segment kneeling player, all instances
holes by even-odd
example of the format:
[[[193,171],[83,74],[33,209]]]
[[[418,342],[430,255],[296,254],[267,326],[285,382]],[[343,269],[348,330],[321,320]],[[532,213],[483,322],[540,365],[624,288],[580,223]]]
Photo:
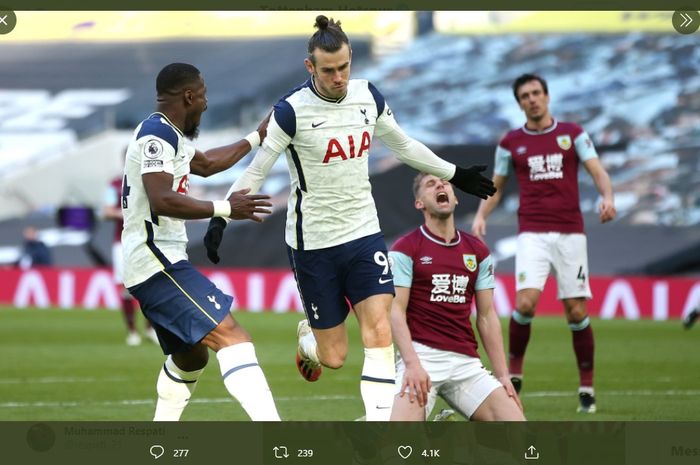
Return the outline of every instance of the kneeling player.
[[[457,411],[468,419],[482,421],[525,421],[519,399],[509,378],[503,347],[500,323],[493,304],[493,289],[495,285],[492,262],[488,248],[477,238],[455,228],[454,211],[457,201],[451,183],[421,172],[414,181],[415,208],[423,212],[425,224],[397,241],[390,252],[396,292],[391,314],[393,335],[400,352],[397,368],[396,396],[391,417],[393,421],[425,421],[439,395]],[[470,319],[471,302],[475,296],[478,329],[495,373],[495,377],[484,369],[477,352],[477,343]]]

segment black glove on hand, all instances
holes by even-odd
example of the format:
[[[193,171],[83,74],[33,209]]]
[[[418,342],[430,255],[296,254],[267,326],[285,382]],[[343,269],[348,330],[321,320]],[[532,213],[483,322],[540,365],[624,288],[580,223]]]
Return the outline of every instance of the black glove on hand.
[[[493,195],[497,190],[491,179],[487,178],[479,173],[486,171],[487,165],[475,165],[465,169],[457,166],[454,175],[449,181],[464,192],[474,195],[483,199]]]
[[[210,220],[208,228],[203,240],[205,246],[207,251],[207,257],[212,263],[217,264],[220,260],[218,253],[218,249],[222,241],[224,231],[227,225],[226,221],[223,218],[215,217]]]

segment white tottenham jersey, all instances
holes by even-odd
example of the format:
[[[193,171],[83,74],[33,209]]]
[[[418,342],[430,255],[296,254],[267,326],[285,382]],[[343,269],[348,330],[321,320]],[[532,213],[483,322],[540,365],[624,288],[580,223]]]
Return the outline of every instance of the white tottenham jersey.
[[[171,263],[187,259],[186,248],[188,239],[186,233],[185,220],[153,215],[141,176],[146,173],[165,172],[173,175],[172,190],[187,196],[189,188],[190,163],[195,153],[195,149],[175,126],[162,113],[154,113],[136,128],[127,150],[122,190],[122,207],[124,218],[124,228],[122,234],[124,261],[124,284],[127,288],[141,283]]]
[[[330,100],[320,95],[310,78],[306,83],[295,89],[277,103],[267,129],[267,135],[255,158],[242,177],[237,180],[231,190],[251,188],[252,193],[257,192],[267,173],[281,152],[286,152],[291,182],[291,192],[289,196],[285,238],[288,245],[297,250],[314,250],[342,244],[380,231],[375,204],[372,196],[368,170],[369,151],[373,136],[377,136],[405,162],[418,169],[426,170],[444,179],[454,176],[454,165],[439,158],[419,142],[409,138],[401,131],[383,97],[372,84],[365,80],[349,80],[347,95],[337,100]]]

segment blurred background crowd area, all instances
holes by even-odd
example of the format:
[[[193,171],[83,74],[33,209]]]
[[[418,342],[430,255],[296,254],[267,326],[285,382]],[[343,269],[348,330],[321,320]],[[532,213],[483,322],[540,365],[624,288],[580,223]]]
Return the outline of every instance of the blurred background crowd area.
[[[557,119],[577,122],[589,132],[614,183],[619,219],[601,228],[595,214],[598,195],[589,176],[581,171],[581,202],[591,246],[591,271],[599,273],[698,273],[700,266],[700,60],[695,34],[681,35],[671,27],[672,12],[343,12],[321,12],[341,20],[353,46],[353,77],[371,80],[383,94],[405,131],[451,161],[492,164],[495,145],[507,131],[525,122],[510,89],[514,77],[533,71],[548,79],[552,113]],[[0,264],[15,265],[21,256],[22,231],[31,225],[62,266],[109,263],[110,224],[99,217],[110,180],[121,175],[122,156],[134,127],[155,108],[155,75],[166,63],[188,61],[201,69],[207,82],[209,103],[196,144],[201,150],[229,143],[249,132],[283,94],[309,77],[303,63],[316,12],[19,12],[16,30],[1,38],[3,53],[0,82]],[[411,176],[378,141],[373,143],[370,166],[380,218],[388,242],[418,224],[421,217],[412,211]],[[274,196],[276,214],[263,225],[234,224],[240,248],[266,241],[265,252],[230,259],[231,266],[286,266],[282,228],[289,184],[285,157],[279,158],[262,190]],[[512,267],[513,237],[516,231],[517,189],[512,179],[503,201],[490,220],[490,245],[507,270]],[[190,195],[200,198],[220,198],[249,162],[250,156],[231,169],[205,180],[192,178]],[[192,261],[205,264],[199,239],[207,222],[193,222],[190,227]],[[458,211],[459,226],[468,230],[477,203],[466,198]]]

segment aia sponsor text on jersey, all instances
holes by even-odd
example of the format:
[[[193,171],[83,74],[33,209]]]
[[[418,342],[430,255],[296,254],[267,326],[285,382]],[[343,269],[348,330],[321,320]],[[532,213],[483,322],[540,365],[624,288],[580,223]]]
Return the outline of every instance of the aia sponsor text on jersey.
[[[339,138],[332,138],[328,141],[327,150],[323,162],[325,165],[333,158],[337,157],[344,161],[344,160],[362,157],[364,153],[369,151],[371,142],[371,137],[368,131],[364,131],[362,134],[359,148],[356,153],[355,139],[354,139],[353,135],[347,135],[347,151],[343,146]]]

